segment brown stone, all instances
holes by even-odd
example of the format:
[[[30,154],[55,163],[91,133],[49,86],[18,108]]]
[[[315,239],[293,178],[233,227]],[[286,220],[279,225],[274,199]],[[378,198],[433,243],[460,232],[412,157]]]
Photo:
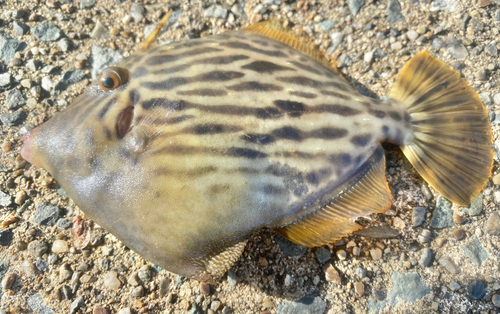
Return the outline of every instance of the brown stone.
[[[337,284],[341,284],[341,280],[340,275],[339,273],[331,263],[327,263],[323,268],[323,269],[325,273],[325,279],[329,282],[331,282]]]
[[[465,231],[462,229],[457,229],[452,232],[453,237],[458,240],[462,240],[465,236]]]
[[[363,283],[359,282],[355,282],[354,285],[355,292],[360,296],[363,296],[365,291],[365,288]]]

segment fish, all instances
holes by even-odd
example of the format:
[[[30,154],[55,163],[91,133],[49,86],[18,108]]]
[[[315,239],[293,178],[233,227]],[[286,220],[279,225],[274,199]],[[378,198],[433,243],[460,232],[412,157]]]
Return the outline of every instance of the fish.
[[[459,205],[467,205],[477,196],[490,176],[493,163],[492,134],[487,112],[476,92],[463,81],[458,73],[426,52],[418,53],[404,65],[386,101],[361,95],[311,43],[276,19],[249,26],[243,29],[153,48],[148,47],[161,28],[162,24],[137,52],[117,65],[104,69],[97,80],[66,109],[26,134],[21,156],[35,166],[46,169],[83,212],[137,253],[168,271],[204,282],[216,282],[240,257],[250,236],[262,228],[270,228],[294,243],[314,247],[331,243],[361,228],[355,220],[373,213],[382,213],[391,207],[392,197],[385,175],[385,154],[381,144],[387,142],[398,145],[419,174],[440,194]]]

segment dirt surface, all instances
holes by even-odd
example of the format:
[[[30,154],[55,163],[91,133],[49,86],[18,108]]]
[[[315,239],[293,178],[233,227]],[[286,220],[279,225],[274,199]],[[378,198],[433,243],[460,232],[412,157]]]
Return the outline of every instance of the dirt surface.
[[[47,172],[29,165],[19,157],[24,133],[66,108],[89,84],[96,56],[91,51],[94,46],[112,49],[127,58],[144,38],[145,28],[159,20],[170,7],[174,8],[174,20],[159,38],[160,43],[176,42],[238,29],[251,23],[272,18],[284,20],[326,52],[329,58],[337,58],[341,73],[361,92],[377,97],[387,96],[398,72],[406,61],[420,51],[427,51],[459,71],[463,77],[480,95],[490,114],[495,142],[499,148],[500,98],[500,3],[490,0],[466,1],[399,1],[373,1],[367,0],[356,16],[352,12],[360,1],[234,1],[147,1],[135,6],[129,1],[100,0],[92,1],[42,1],[0,1],[0,33],[26,43],[26,47],[9,57],[0,57],[0,74],[7,83],[0,87],[0,114],[19,114],[5,116],[0,126],[1,157],[0,162],[0,216],[2,223],[0,238],[1,313],[303,313],[308,310],[312,313],[500,313],[500,297],[499,249],[500,219],[496,214],[500,201],[500,176],[497,156],[491,178],[472,210],[452,205],[453,214],[446,210],[447,206],[417,173],[396,146],[387,146],[387,178],[395,201],[386,215],[374,215],[361,221],[372,233],[355,235],[321,249],[308,249],[298,257],[291,257],[288,250],[282,251],[275,233],[265,230],[252,236],[241,258],[218,284],[207,286],[162,270],[137,255],[99,227],[75,220],[81,213]],[[35,36],[35,27],[46,23],[59,27],[61,32],[56,40],[46,41]],[[82,72],[81,80],[65,89],[56,85],[69,70]],[[433,217],[437,210],[453,222],[444,228],[433,228]],[[19,105],[9,103],[7,95],[17,88],[27,103]],[[423,207],[423,224],[414,227],[412,217],[417,214],[415,207]],[[372,228],[385,225],[398,233],[394,239],[387,230]],[[50,204],[58,207],[51,217],[40,217],[41,213],[51,212]],[[71,236],[83,224],[83,236]],[[426,262],[420,258],[430,252],[433,257]],[[90,243],[83,250],[79,248],[84,241]],[[40,62],[38,70],[33,60]]]

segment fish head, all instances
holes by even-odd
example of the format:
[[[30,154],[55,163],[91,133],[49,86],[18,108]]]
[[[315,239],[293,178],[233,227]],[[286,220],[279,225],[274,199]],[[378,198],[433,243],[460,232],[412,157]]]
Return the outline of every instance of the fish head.
[[[147,147],[147,140],[145,130],[141,127],[137,114],[138,93],[131,85],[133,81],[129,76],[128,69],[121,67],[111,67],[103,70],[97,82],[93,84],[64,111],[58,114],[25,135],[25,143],[21,152],[22,157],[37,167],[42,167],[52,174],[71,197],[80,200],[80,204],[94,198],[96,190],[111,187],[110,178],[138,167],[137,160]],[[84,207],[92,208],[90,204]],[[123,180],[119,183],[124,184]]]

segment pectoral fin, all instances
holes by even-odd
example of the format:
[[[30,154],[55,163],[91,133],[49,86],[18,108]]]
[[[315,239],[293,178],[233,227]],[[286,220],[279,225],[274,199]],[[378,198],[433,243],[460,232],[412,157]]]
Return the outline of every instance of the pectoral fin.
[[[318,210],[300,219],[294,223],[276,230],[280,234],[297,244],[313,247],[319,246],[330,243],[354,231],[361,229],[362,227],[353,221],[358,217],[366,216],[371,213],[378,213],[385,212],[390,206],[392,201],[392,197],[385,178],[385,156],[382,147],[378,147],[374,153],[360,168],[358,172],[339,188],[332,193],[332,200],[327,204]]]

